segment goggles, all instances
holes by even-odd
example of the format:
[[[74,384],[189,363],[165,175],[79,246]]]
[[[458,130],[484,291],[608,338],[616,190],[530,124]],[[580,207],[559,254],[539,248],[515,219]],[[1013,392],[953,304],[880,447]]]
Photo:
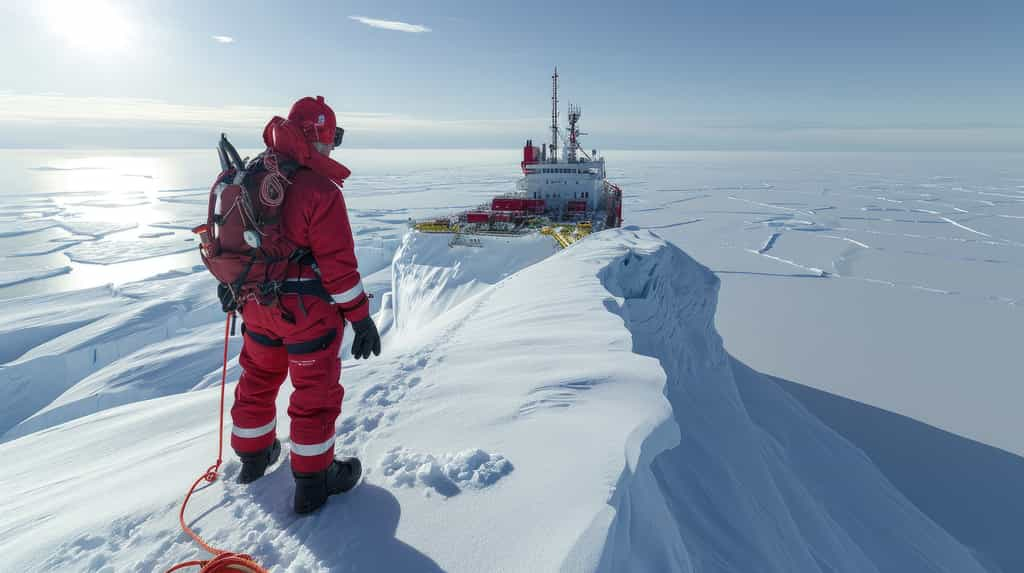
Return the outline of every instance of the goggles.
[[[342,143],[344,134],[344,129],[340,127],[335,127],[333,137],[330,144],[323,143],[320,137],[318,127],[314,124],[307,123],[303,127],[303,132],[313,140],[313,142],[319,142],[324,145],[330,145],[332,149],[340,147]]]

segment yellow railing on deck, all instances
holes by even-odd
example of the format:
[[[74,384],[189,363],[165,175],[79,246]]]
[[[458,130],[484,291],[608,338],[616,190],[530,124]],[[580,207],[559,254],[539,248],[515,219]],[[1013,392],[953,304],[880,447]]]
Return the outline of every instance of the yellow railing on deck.
[[[431,222],[415,223],[415,229],[422,232],[433,233],[457,233],[459,229],[458,225],[453,226],[443,223]]]
[[[541,227],[540,232],[545,235],[551,236],[558,244],[563,249],[584,238],[592,232],[592,224],[588,221],[577,223]],[[456,234],[461,230],[458,224],[452,225],[437,221],[415,223],[414,228],[420,232],[431,233],[443,233]]]
[[[566,248],[575,242],[589,235],[592,231],[592,225],[588,222],[580,222],[582,223],[554,226],[546,226],[541,228],[540,233],[547,235],[552,236],[562,249]]]

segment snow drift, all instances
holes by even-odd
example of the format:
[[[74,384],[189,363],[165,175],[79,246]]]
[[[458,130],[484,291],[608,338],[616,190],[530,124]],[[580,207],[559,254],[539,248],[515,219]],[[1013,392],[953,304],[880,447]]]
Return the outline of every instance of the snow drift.
[[[0,406],[0,439],[7,440],[102,409],[187,390],[195,386],[202,374],[215,370],[219,362],[216,320],[223,316],[205,274],[170,274],[117,289],[103,288],[23,299],[0,332],[5,340],[3,355],[14,358],[0,366],[0,385],[7,399]]]
[[[674,447],[650,454],[651,463],[637,467],[610,502],[609,532],[600,563],[601,570],[767,571],[984,571],[968,549],[922,514],[893,487],[866,456],[807,412],[797,401],[768,379],[728,356],[713,326],[718,281],[710,272],[676,248],[648,236],[632,235],[629,250],[600,272],[608,291],[624,300],[617,308],[634,337],[634,351],[658,358],[666,377],[666,394],[682,439]]]
[[[212,545],[252,554],[265,566],[282,571],[807,571],[984,571],[970,551],[913,506],[862,453],[815,418],[773,382],[730,358],[713,326],[719,281],[710,271],[652,233],[626,229],[601,232],[555,255],[546,237],[512,240],[486,237],[482,249],[447,245],[447,237],[410,233],[393,259],[391,291],[378,304],[386,352],[377,360],[345,364],[346,398],[338,428],[338,450],[361,455],[367,470],[365,484],[308,518],[290,514],[291,478],[285,461],[249,488],[232,483],[239,464],[228,462],[224,479],[206,487],[189,508],[195,527]],[[160,360],[179,363],[187,353],[175,337],[208,337],[195,331],[213,324],[209,301],[189,293],[213,287],[196,277],[165,278],[159,289],[191,303],[160,309],[146,296],[127,301],[146,321],[93,322],[91,332],[62,314],[59,325],[36,324],[32,333],[70,331],[3,366],[0,383],[26,395],[33,367],[57,363],[61,369],[42,397],[23,399],[0,415],[1,428],[16,428],[2,444],[0,550],[13,570],[156,570],[195,556],[197,549],[176,528],[179,496],[215,455],[217,388],[206,388],[211,373],[160,369]],[[58,360],[96,347],[118,328],[145,333],[102,353],[94,364]],[[279,419],[286,420],[288,384],[279,398]],[[287,424],[277,429],[287,442]]]

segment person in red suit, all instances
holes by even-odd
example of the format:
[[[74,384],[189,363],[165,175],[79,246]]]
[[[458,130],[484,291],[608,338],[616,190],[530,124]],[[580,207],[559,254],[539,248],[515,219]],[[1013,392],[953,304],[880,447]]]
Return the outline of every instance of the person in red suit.
[[[269,151],[286,158],[294,157],[303,166],[292,173],[281,210],[281,225],[287,240],[310,253],[302,261],[290,262],[277,304],[264,305],[250,299],[237,307],[243,317],[243,345],[239,360],[242,371],[231,413],[233,423],[231,445],[243,462],[238,481],[245,484],[259,479],[280,455],[281,445],[277,437],[276,396],[289,373],[294,389],[289,402],[291,467],[296,484],[294,506],[297,513],[308,513],[321,507],[331,495],[351,490],[361,477],[361,464],[357,458],[334,459],[335,426],[344,395],[339,354],[346,320],[354,326],[353,357],[358,359],[380,354],[380,337],[369,312],[369,302],[361,282],[347,210],[341,187],[350,170],[328,157],[344,132],[337,128],[335,114],[322,97],[299,99],[292,107],[287,119],[289,129],[281,129],[282,118],[274,118],[263,133]],[[221,298],[226,310],[231,310],[233,300],[222,286]]]

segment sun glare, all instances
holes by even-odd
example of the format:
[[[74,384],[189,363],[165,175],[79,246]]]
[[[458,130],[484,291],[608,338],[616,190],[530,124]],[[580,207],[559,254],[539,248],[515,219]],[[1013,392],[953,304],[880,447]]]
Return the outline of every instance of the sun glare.
[[[45,4],[46,18],[51,29],[54,33],[64,39],[71,48],[95,54],[107,54],[124,50],[129,44],[134,31],[131,23],[121,8],[106,0],[51,0]]]

